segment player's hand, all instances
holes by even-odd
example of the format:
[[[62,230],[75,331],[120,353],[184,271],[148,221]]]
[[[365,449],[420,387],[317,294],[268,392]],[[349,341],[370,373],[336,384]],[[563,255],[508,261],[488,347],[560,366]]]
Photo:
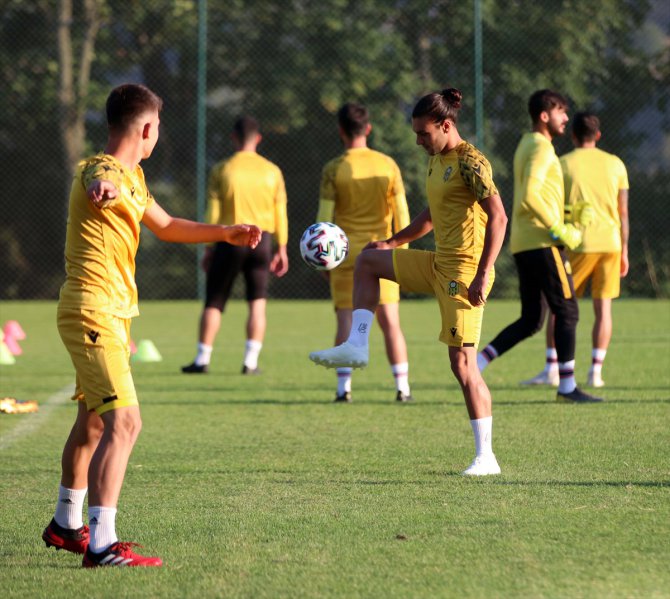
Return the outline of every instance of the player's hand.
[[[224,227],[224,234],[222,240],[233,245],[255,248],[261,240],[262,232],[256,225],[240,224]]]
[[[489,277],[488,273],[480,273],[478,272],[473,279],[468,289],[468,299],[471,305],[476,307],[484,305],[486,302],[486,291],[489,281]]]
[[[372,241],[365,245],[362,251],[371,250],[369,249],[380,250],[390,250],[395,248],[395,246],[387,240],[378,240],[376,241]]]
[[[107,207],[119,196],[118,191],[115,185],[109,181],[105,180],[96,180],[87,188],[86,192],[88,197],[96,207],[101,208]]]
[[[571,224],[557,223],[549,231],[552,239],[561,241],[567,248],[572,250],[578,247],[582,241],[582,232],[572,225]]]
[[[214,251],[212,247],[208,245],[205,250],[203,257],[201,261],[201,266],[202,270],[206,273],[208,272],[211,265],[212,260]]]
[[[288,270],[288,257],[285,246],[280,246],[277,251],[273,257],[270,266],[270,270],[275,276],[280,277],[284,276]]]
[[[628,274],[629,268],[629,262],[627,253],[622,252],[620,262],[620,278],[624,278]]]

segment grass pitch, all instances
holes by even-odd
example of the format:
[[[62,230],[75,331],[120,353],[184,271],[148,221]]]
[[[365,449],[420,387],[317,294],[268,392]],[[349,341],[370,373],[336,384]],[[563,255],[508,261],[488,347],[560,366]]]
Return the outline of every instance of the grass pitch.
[[[670,597],[670,360],[670,303],[620,300],[614,303],[615,333],[604,367],[606,404],[578,406],[556,404],[554,390],[520,388],[516,382],[540,371],[544,358],[542,335],[531,338],[491,365],[485,374],[494,398],[494,448],[504,474],[477,481],[458,476],[474,456],[473,441],[461,394],[449,368],[446,348],[437,341],[439,312],[434,301],[404,301],[401,312],[409,349],[413,405],[395,405],[394,387],[378,330],[373,333],[370,368],[354,374],[352,405],[333,405],[335,374],[308,362],[307,352],[331,346],[335,320],[329,302],[269,302],[268,336],[261,357],[262,377],[240,376],[245,305],[233,302],[224,317],[209,376],[184,376],[178,369],[193,358],[200,305],[194,302],[144,303],[133,327],[133,340],[152,339],[164,361],[133,366],[145,424],[130,463],[116,519],[119,537],[145,544],[144,553],[163,557],[165,568],[81,570],[79,556],[46,549],[39,536],[53,514],[58,485],[60,453],[76,410],[65,396],[74,375],[55,328],[55,303],[0,303],[0,320],[18,319],[28,336],[16,366],[0,366],[0,394],[40,401],[40,413],[0,417],[0,584],[6,597],[378,597]],[[483,343],[518,315],[518,303],[491,300],[485,315]],[[584,381],[590,359],[591,307],[582,301],[577,354],[578,380]]]

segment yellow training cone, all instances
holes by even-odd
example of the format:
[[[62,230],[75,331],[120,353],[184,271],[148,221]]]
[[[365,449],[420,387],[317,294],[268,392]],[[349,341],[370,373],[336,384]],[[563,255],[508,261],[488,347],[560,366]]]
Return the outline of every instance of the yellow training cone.
[[[131,360],[138,362],[158,362],[162,361],[162,357],[160,353],[153,342],[145,339],[146,340],[140,340],[138,344],[136,353],[132,355]]]
[[[12,365],[16,363],[16,359],[12,353],[9,349],[4,341],[0,341],[0,365]]]

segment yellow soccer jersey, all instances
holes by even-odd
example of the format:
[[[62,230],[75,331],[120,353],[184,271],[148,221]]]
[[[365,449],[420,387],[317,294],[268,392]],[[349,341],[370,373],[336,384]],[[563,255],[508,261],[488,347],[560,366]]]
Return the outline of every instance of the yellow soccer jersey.
[[[583,240],[577,251],[581,253],[605,253],[621,251],[621,225],[618,207],[618,191],[629,188],[627,173],[624,163],[617,157],[597,148],[578,148],[560,158],[564,179],[566,204],[574,204],[580,201],[590,202],[596,214],[591,225],[582,228]]]
[[[514,193],[510,245],[512,253],[552,246],[561,243],[551,239],[549,229],[558,222],[563,222],[564,202],[563,177],[560,164],[552,143],[544,135],[534,132],[529,132],[524,134],[516,150],[514,158]]]
[[[65,252],[66,280],[61,289],[59,305],[64,308],[96,310],[123,318],[129,318],[138,315],[136,283],[134,279],[136,253],[139,244],[140,224],[146,210],[155,202],[146,185],[143,172],[139,165],[132,172],[110,155],[100,154],[80,162],[76,171],[70,195]],[[106,180],[112,182],[119,192],[117,198],[107,202],[104,208],[97,208],[87,197],[86,190],[95,180]]]
[[[241,151],[214,166],[210,174],[208,192],[209,204],[207,222],[211,224],[233,225],[238,224],[255,224],[264,231],[274,234],[276,240],[279,245],[286,245],[288,239],[287,200],[284,179],[280,168],[254,151]]]
[[[328,162],[323,169],[320,190],[320,204],[319,219],[330,220],[324,216],[324,205],[332,210],[332,220],[346,232],[352,246],[361,245],[373,240],[385,239],[409,224],[409,216],[403,183],[399,168],[393,159],[382,153],[366,147],[348,149],[344,154]]]
[[[476,272],[483,249],[486,225],[488,218],[480,204],[481,201],[499,193],[493,181],[490,163],[483,154],[468,142],[463,141],[455,148],[446,154],[438,154],[429,158],[426,185],[427,194],[434,231],[436,250],[436,266],[442,272],[453,278],[462,275],[471,276]]]

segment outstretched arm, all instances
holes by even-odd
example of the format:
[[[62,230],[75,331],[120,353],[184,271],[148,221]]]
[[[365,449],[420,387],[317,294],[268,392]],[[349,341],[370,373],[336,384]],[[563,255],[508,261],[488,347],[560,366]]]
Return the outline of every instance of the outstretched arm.
[[[407,226],[396,233],[387,240],[373,241],[366,245],[364,249],[392,249],[407,244],[428,234],[433,228],[432,217],[428,206],[423,211],[416,216]]]
[[[254,247],[258,245],[262,232],[257,226],[244,224],[227,226],[199,223],[194,221],[172,217],[155,202],[145,211],[142,221],[159,239],[170,242],[189,243],[206,243],[222,241],[235,245]]]

